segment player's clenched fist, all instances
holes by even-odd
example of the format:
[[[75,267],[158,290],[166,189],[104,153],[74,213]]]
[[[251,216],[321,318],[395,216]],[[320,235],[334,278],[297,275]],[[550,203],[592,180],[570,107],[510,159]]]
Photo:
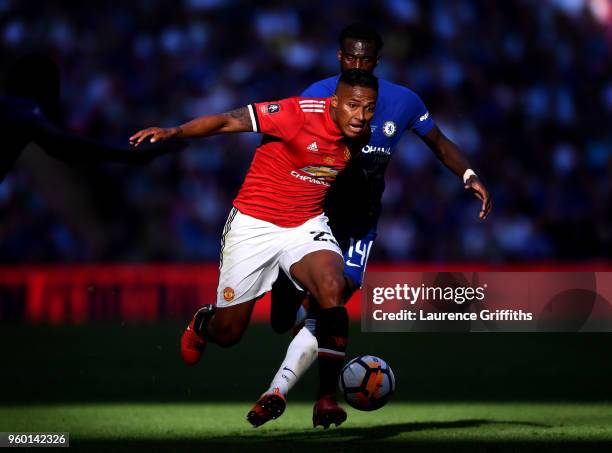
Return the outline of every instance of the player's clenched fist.
[[[180,133],[180,128],[176,127],[172,128],[167,128],[152,127],[141,130],[129,138],[130,144],[134,146],[138,146],[141,142],[150,137],[150,142],[153,143],[170,139],[176,137]]]

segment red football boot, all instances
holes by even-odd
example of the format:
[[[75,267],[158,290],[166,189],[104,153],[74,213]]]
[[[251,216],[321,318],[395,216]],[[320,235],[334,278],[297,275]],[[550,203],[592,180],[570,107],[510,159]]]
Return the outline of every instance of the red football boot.
[[[336,399],[334,395],[323,395],[315,404],[313,410],[313,427],[322,426],[327,430],[332,423],[337,427],[347,419],[347,414],[345,410],[337,404]]]
[[[258,427],[271,420],[276,419],[282,415],[286,407],[286,400],[278,388],[275,388],[273,392],[263,394],[248,413],[246,418],[253,427]]]
[[[183,333],[181,337],[180,347],[181,351],[181,358],[186,365],[194,365],[199,362],[206,347],[207,342],[201,332],[208,319],[214,314],[214,305],[210,304],[201,307],[194,315],[191,321]]]

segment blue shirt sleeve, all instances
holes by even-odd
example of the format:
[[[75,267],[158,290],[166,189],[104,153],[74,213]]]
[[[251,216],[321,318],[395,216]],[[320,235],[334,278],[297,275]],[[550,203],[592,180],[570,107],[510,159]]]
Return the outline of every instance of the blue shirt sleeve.
[[[411,91],[408,103],[411,107],[411,119],[408,125],[408,129],[410,129],[421,137],[425,135],[432,130],[435,125],[428,110],[423,102],[417,94]]]
[[[326,79],[314,83],[307,88],[301,93],[301,97],[314,98],[325,98],[329,97],[333,95],[335,91],[335,82],[330,79]]]
[[[317,84],[315,83],[306,88],[299,96],[308,98],[310,97],[314,98],[323,97],[318,95],[317,94]]]

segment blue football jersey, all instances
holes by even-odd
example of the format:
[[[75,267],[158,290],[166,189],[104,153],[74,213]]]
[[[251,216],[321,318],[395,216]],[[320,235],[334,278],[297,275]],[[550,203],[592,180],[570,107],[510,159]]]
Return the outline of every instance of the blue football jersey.
[[[363,154],[370,154],[391,156],[393,147],[397,144],[404,130],[411,130],[420,136],[424,136],[434,127],[434,123],[420,97],[413,91],[405,87],[395,84],[383,79],[379,79],[379,89],[375,113],[371,123],[372,135],[370,142],[362,151]],[[302,92],[301,97],[307,97],[320,98],[329,97],[334,94],[339,75],[315,83]]]
[[[338,178],[328,197],[326,211],[335,235],[340,240],[344,237],[359,237],[366,234],[368,230],[375,228],[380,211],[380,204],[384,187],[384,174],[394,148],[404,131],[411,130],[421,137],[427,134],[434,127],[434,123],[421,99],[412,90],[379,78],[379,89],[375,113],[371,123],[372,136],[369,143],[363,148],[360,156],[356,156],[346,169],[344,177]],[[334,94],[339,77],[338,75],[316,82],[301,93],[302,97],[321,98],[329,97]]]

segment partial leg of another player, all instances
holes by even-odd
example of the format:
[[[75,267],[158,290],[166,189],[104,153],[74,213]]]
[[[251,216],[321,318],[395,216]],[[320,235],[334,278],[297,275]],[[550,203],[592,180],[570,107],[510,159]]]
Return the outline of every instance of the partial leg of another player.
[[[281,334],[286,333],[304,320],[305,314],[298,319],[299,315],[304,312],[303,305],[307,303],[308,294],[304,291],[297,288],[287,275],[283,272],[280,272],[276,280],[273,284],[271,292],[271,301],[270,324],[275,333]]]

